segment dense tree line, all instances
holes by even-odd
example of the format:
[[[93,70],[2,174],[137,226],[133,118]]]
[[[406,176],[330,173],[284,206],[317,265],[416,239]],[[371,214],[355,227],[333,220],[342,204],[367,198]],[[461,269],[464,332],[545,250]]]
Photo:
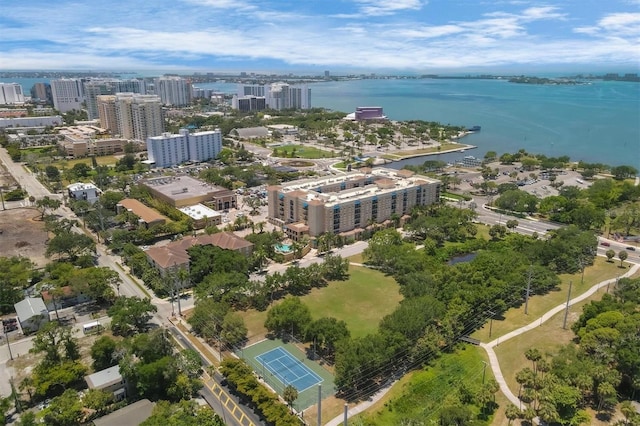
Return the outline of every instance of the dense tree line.
[[[396,230],[380,230],[372,238],[364,255],[368,263],[395,277],[405,298],[394,312],[383,319],[376,334],[357,339],[348,339],[338,343],[335,356],[336,385],[344,398],[358,399],[374,391],[395,375],[400,375],[409,369],[425,364],[443,350],[451,350],[458,339],[482,325],[490,315],[498,315],[511,307],[523,303],[527,287],[538,295],[548,291],[560,283],[557,273],[573,273],[593,262],[597,242],[593,234],[569,226],[552,232],[549,238],[544,240],[515,234],[506,234],[503,238],[477,243],[459,230],[450,234],[461,235],[443,249],[441,241],[434,240],[425,232],[424,248],[416,250],[415,245],[404,241]],[[460,214],[440,214],[433,210],[430,215],[416,217],[421,229],[441,229],[446,226],[455,227],[456,221],[461,229],[467,229],[473,215],[469,215],[467,220],[462,220]],[[475,257],[472,261],[449,265],[443,261],[458,249],[475,250]],[[406,229],[415,229],[415,225],[409,224]],[[448,224],[447,217],[454,223]]]
[[[299,418],[292,414],[287,407],[287,406],[281,403],[277,395],[271,392],[265,387],[261,385],[250,367],[244,361],[235,359],[228,359],[222,362],[220,370],[225,377],[231,389],[241,395],[243,402],[251,405],[260,412],[261,416],[270,424],[274,424],[280,426],[298,426],[302,424]]]

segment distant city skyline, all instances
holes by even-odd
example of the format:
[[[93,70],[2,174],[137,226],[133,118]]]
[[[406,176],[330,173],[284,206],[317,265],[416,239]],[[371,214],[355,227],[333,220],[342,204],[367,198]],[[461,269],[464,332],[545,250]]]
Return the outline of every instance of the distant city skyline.
[[[481,72],[589,70],[636,71],[640,68],[640,0],[572,0],[554,1],[504,0],[337,0],[333,1],[253,0],[155,0],[133,3],[120,0],[92,2],[32,0],[28,2],[9,1],[0,17],[0,70],[113,70],[204,71],[321,73],[325,70],[335,73],[356,72]]]

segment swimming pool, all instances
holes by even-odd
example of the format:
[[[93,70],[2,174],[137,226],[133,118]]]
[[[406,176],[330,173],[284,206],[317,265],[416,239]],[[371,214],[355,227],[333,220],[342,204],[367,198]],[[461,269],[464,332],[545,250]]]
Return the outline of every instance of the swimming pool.
[[[279,243],[274,246],[276,251],[282,253],[289,253],[292,251],[291,246],[290,244]]]

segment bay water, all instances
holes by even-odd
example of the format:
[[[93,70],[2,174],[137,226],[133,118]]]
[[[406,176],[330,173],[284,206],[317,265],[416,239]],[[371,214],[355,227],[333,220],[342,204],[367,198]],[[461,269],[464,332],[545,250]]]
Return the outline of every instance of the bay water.
[[[579,85],[540,85],[511,83],[503,79],[365,79],[311,83],[313,106],[349,113],[359,106],[380,106],[391,120],[424,120],[468,127],[479,125],[482,130],[466,137],[461,141],[478,147],[464,154],[481,157],[488,151],[495,151],[499,154],[524,149],[529,152],[555,156],[567,155],[574,161],[596,162],[611,165],[630,165],[640,170],[640,83],[595,80]],[[197,84],[201,88],[209,88],[226,93],[237,93],[237,84],[221,82]],[[34,83],[45,79],[0,79],[0,81],[21,83],[26,95]],[[458,160],[461,154],[442,156],[445,161]],[[425,159],[411,159],[410,163],[420,163]]]

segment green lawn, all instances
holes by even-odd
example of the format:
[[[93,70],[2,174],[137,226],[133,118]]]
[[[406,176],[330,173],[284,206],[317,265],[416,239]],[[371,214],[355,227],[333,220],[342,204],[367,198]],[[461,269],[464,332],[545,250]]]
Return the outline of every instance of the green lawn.
[[[76,164],[80,163],[84,163],[90,166],[92,165],[92,160],[90,157],[80,158],[69,160],[65,160],[51,163],[58,168],[60,168],[64,165],[66,169],[71,169]],[[98,165],[116,165],[117,160],[113,155],[109,155],[107,156],[103,156],[95,157]]]
[[[581,282],[581,274],[560,274],[561,284],[558,290],[553,290],[543,295],[535,295],[530,298],[528,306],[528,314],[524,314],[524,304],[517,308],[512,308],[504,314],[504,318],[499,320],[493,320],[492,335],[489,339],[489,323],[471,335],[475,338],[487,342],[530,323],[534,319],[539,317],[549,310],[565,302],[567,297],[569,282],[573,281],[571,298],[577,297],[596,284],[607,279],[613,278],[626,271],[619,268],[620,261],[608,262],[601,257],[596,257],[594,265],[590,267],[585,268],[584,283]]]
[[[327,287],[315,289],[300,299],[308,306],[314,319],[326,316],[334,317],[345,321],[353,337],[362,337],[377,330],[379,322],[384,316],[393,312],[398,304],[402,299],[397,282],[391,277],[386,276],[378,271],[359,266],[349,266],[350,278],[346,281],[330,282]],[[241,313],[248,329],[249,341],[259,340],[267,332],[263,325],[268,313],[252,310]]]
[[[291,145],[285,145],[274,148],[273,155],[282,158],[299,158],[310,159],[331,158],[337,155],[331,151],[319,149],[311,146],[299,145]]]
[[[376,331],[380,320],[385,316],[393,312],[402,298],[399,292],[399,286],[393,278],[385,275],[378,271],[363,267],[349,266],[350,279],[344,282],[332,282],[327,288],[315,289],[301,299],[309,308],[314,319],[326,316],[331,316],[346,322],[353,337],[360,337]]]

